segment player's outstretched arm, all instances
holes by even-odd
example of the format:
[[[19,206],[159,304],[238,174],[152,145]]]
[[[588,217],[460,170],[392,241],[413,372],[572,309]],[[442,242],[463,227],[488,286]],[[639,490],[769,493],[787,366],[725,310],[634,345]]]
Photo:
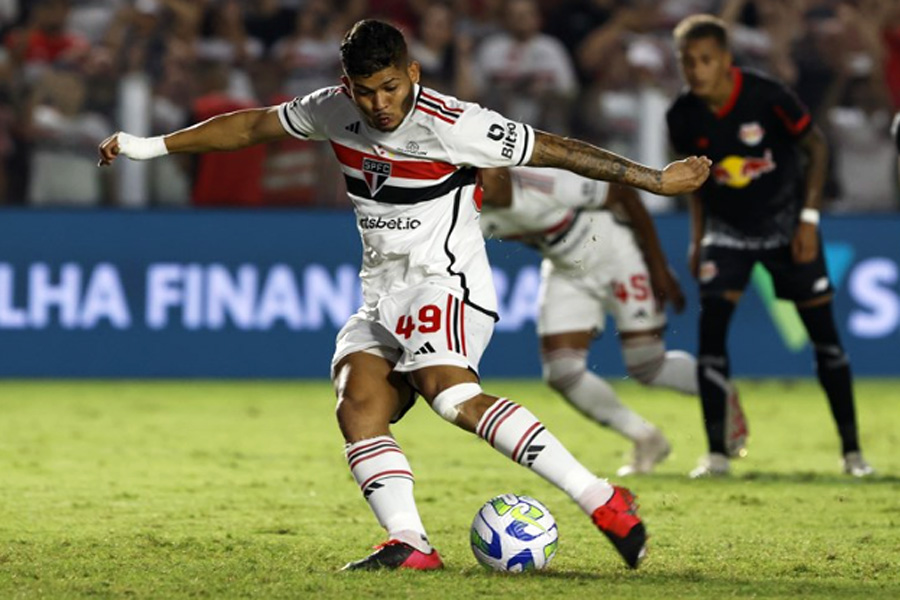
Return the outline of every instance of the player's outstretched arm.
[[[162,136],[148,138],[138,137],[122,132],[115,133],[102,142],[99,147],[99,166],[110,165],[120,154],[135,160],[145,160],[171,153],[198,153],[236,150],[260,143],[281,140],[289,136],[281,124],[277,114],[277,107],[243,110],[222,114],[187,128]]]
[[[702,185],[709,175],[711,162],[708,158],[694,156],[671,163],[661,170],[651,168],[585,142],[536,130],[535,147],[528,165],[539,167],[553,167],[569,170],[589,178],[624,184],[662,195],[677,195],[694,191]]]

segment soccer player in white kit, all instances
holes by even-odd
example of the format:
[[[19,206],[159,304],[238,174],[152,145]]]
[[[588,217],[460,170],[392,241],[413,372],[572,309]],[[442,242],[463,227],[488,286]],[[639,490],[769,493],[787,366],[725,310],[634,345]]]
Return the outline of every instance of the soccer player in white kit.
[[[475,168],[526,164],[570,169],[590,178],[613,180],[671,196],[697,189],[709,175],[709,160],[694,156],[657,171],[590,145],[541,132],[492,112],[418,86],[419,65],[409,61],[403,34],[387,23],[367,19],[352,26],[341,44],[342,85],[323,89],[281,105],[224,114],[165,136],[142,138],[118,132],[100,145],[100,165],[109,164],[120,154],[132,159],[147,159],[169,153],[197,153],[235,149],[294,137],[330,141],[341,166],[355,211],[363,246],[361,277],[365,303],[338,334],[331,372],[338,400],[337,414],[350,470],[380,524],[387,530],[389,540],[368,557],[346,565],[348,569],[407,568],[422,570],[442,568],[442,560],[430,543],[414,502],[412,469],[388,427],[406,411],[418,394],[442,417],[488,442],[491,446],[565,491],[591,518],[633,569],[645,555],[646,534],[631,493],[589,473],[528,410],[508,399],[485,394],[479,385],[478,363],[491,334],[496,315],[494,291],[478,221],[480,196]]]
[[[541,344],[541,359],[545,381],[583,414],[634,442],[633,460],[618,470],[619,476],[649,472],[670,453],[670,446],[659,429],[622,404],[611,385],[586,368],[590,343],[604,330],[607,313],[614,319],[628,373],[643,385],[667,387],[694,396],[698,393],[695,357],[683,351],[667,351],[662,337],[666,322],[664,303],[668,300],[679,313],[684,307],[684,296],[666,261],[652,219],[633,188],[591,180],[565,170],[521,167],[482,169],[479,176],[484,189],[481,227],[487,237],[520,241],[537,249],[543,257],[537,328]],[[620,222],[618,214],[629,223]]]

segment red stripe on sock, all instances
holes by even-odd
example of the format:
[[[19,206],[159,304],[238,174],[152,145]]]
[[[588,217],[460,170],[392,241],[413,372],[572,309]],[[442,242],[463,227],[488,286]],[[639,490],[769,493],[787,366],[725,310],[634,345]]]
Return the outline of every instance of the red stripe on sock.
[[[392,475],[398,475],[407,477],[414,480],[413,474],[411,472],[403,470],[390,470],[388,471],[384,471],[372,476],[360,485],[360,487],[363,491],[369,484],[378,479]]]
[[[351,459],[358,453],[379,444],[386,443],[393,444],[399,448],[393,438],[386,436],[383,437],[375,438],[370,441],[363,443],[366,445],[355,447],[347,451],[347,458]]]
[[[493,446],[496,435],[501,425],[513,414],[522,406],[515,404],[513,409],[503,416],[495,425],[490,435],[489,443]]]
[[[476,430],[476,434],[484,439],[486,431],[484,430],[488,422],[492,419],[495,414],[505,406],[511,402],[505,399],[500,399],[490,407],[482,417],[479,425]]]
[[[371,454],[361,457],[355,460],[349,464],[350,468],[352,469],[361,463],[369,459],[376,457],[385,453],[392,452],[400,453],[402,456],[403,452],[398,448],[387,448]]]

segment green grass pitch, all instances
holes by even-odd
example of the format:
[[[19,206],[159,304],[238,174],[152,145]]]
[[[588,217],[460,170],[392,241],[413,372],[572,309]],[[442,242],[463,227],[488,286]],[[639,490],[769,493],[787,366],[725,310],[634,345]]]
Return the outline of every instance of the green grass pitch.
[[[345,467],[329,384],[319,382],[0,382],[0,598],[523,598],[568,597],[591,598],[900,598],[900,382],[863,380],[857,383],[858,409],[866,454],[880,474],[869,481],[852,480],[839,473],[837,437],[823,398],[815,382],[742,382],[742,394],[751,429],[749,458],[735,463],[732,478],[692,482],[684,476],[704,449],[698,403],[690,398],[622,383],[617,387],[625,401],[663,428],[673,443],[673,455],[652,475],[631,480],[651,536],[650,556],[641,569],[628,572],[608,543],[564,495],[523,468],[510,463],[474,437],[450,426],[420,403],[394,431],[416,471],[418,504],[433,541],[442,553],[448,568],[438,573],[338,573],[338,567],[367,553],[383,536]],[[487,573],[477,565],[468,547],[468,527],[475,512],[486,499],[503,492],[527,493],[547,504],[560,525],[560,551],[547,571],[516,576]],[[484,388],[527,404],[586,465],[601,475],[612,475],[630,450],[627,442],[587,421],[538,382],[491,381]]]

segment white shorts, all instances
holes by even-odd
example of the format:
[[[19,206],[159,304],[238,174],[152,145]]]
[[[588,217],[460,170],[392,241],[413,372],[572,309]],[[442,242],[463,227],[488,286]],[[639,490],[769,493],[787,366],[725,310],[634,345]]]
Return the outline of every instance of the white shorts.
[[[567,255],[543,259],[537,331],[542,336],[580,331],[593,331],[599,334],[604,330],[607,313],[612,317],[619,332],[639,332],[663,327],[666,322],[665,314],[657,304],[651,286],[649,274],[640,249],[631,230],[617,223],[609,212],[603,211],[587,214],[582,214],[576,226],[587,231],[569,233],[592,242],[580,246]]]
[[[493,317],[465,304],[460,291],[431,283],[424,283],[383,298],[374,306],[364,306],[350,318],[337,335],[335,352],[332,359],[331,372],[334,377],[334,368],[341,359],[355,352],[366,352],[383,357],[395,364],[394,371],[411,372],[427,366],[450,365],[470,369],[477,374],[480,359],[492,336],[494,325]]]

